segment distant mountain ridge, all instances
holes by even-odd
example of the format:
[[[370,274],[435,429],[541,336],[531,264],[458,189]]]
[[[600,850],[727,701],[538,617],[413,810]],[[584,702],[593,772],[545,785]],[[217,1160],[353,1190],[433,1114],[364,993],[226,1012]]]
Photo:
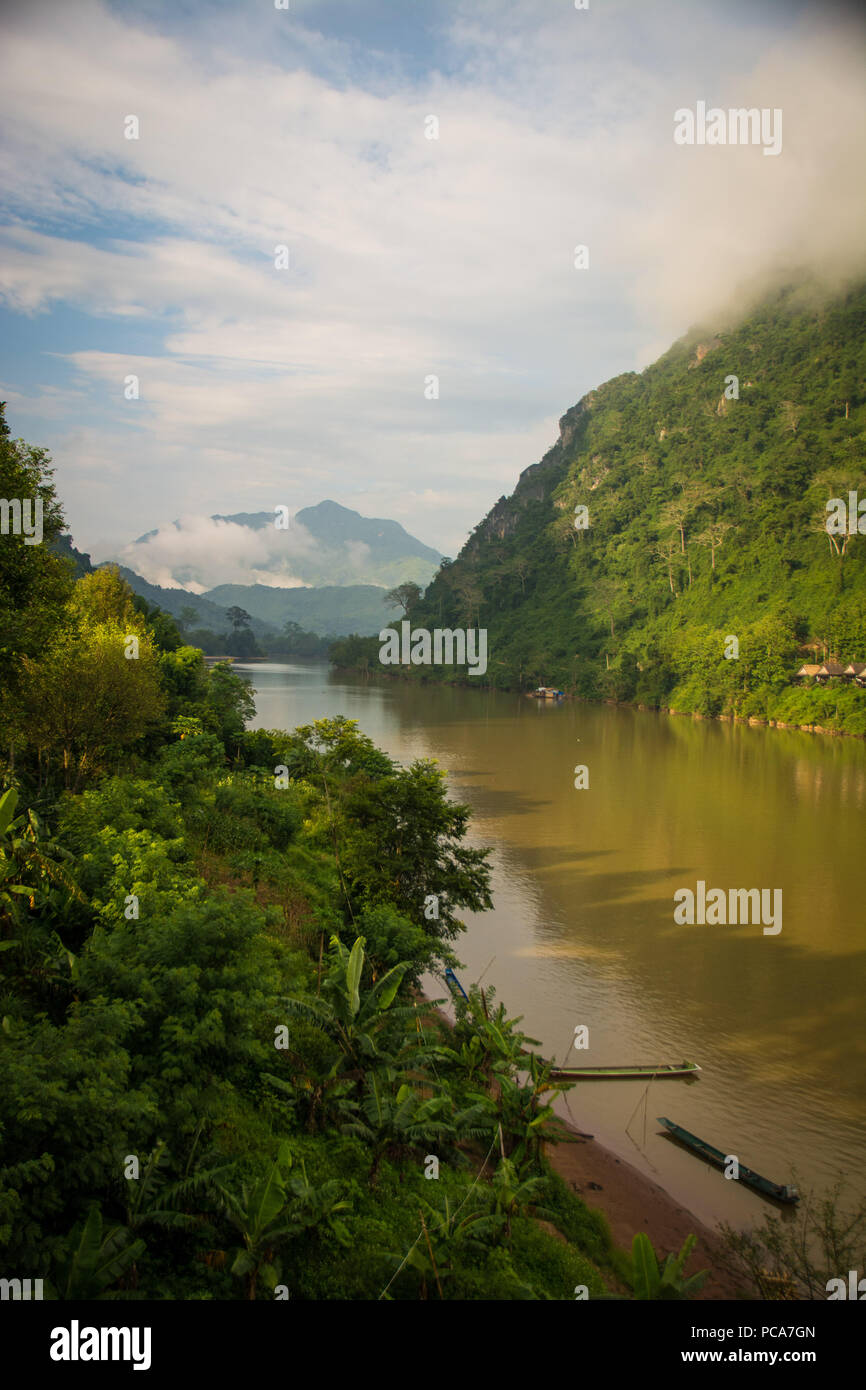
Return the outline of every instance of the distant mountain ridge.
[[[258,585],[251,586],[233,585],[220,586],[206,595],[198,595],[183,589],[152,585],[126,566],[116,566],[132,590],[177,619],[186,608],[196,613],[196,625],[218,632],[228,630],[232,626],[225,610],[232,606],[242,607],[251,617],[250,629],[264,644],[290,620],[321,636],[375,633],[394,618],[394,610],[385,601],[383,589],[373,586],[331,586],[284,589]]]
[[[342,636],[352,633],[375,633],[394,620],[395,608],[385,600],[385,589],[370,585],[339,585],[286,589],[262,585],[220,585],[210,591],[200,599],[225,608],[236,606],[242,607],[260,622],[281,629],[287,621],[296,621],[306,630],[322,635],[332,634]]]
[[[276,528],[276,511],[242,512],[176,520],[146,533],[117,553],[115,558],[151,582],[169,588],[173,582],[200,594],[225,583],[271,585],[287,589],[296,586],[373,585],[389,588],[409,579],[425,587],[439,567],[442,555],[407,532],[397,521],[366,517],[329,499],[311,507],[303,508],[291,518],[288,528]]]
[[[292,518],[291,525],[302,525],[310,534],[327,543],[357,541],[377,547],[383,557],[397,559],[407,556],[417,556],[438,567],[442,557],[439,552],[423,543],[406,531],[400,523],[387,519],[366,517],[331,500],[326,500],[316,505],[302,509]],[[229,515],[216,515],[211,519],[233,522],[255,529],[274,526],[275,512],[239,513]]]

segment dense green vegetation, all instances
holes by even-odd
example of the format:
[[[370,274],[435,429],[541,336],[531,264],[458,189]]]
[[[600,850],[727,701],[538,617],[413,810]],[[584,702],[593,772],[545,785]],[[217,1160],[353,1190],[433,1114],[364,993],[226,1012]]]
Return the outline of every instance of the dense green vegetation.
[[[321,720],[293,731],[249,731],[251,689],[227,664],[207,665],[166,616],[140,605],[116,570],[76,573],[58,549],[9,534],[0,539],[0,1069],[0,1263],[4,1277],[41,1278],[54,1298],[293,1299],[572,1299],[581,1285],[594,1297],[629,1273],[604,1224],[548,1168],[543,1141],[563,1138],[549,1104],[556,1087],[515,1020],[475,989],[450,1031],[416,990],[423,972],[453,964],[461,910],[490,906],[487,852],[465,846],[468,809],[447,799],[442,771],[429,760],[398,767],[346,718]],[[62,516],[44,454],[10,438],[0,427],[0,495],[44,497],[47,540],[61,532]]]
[[[243,661],[267,656],[273,658],[326,659],[334,636],[320,636],[314,632],[303,629],[300,624],[290,620],[285,623],[282,632],[258,638],[250,625],[250,615],[237,606],[226,611],[232,627],[219,631],[197,625],[197,614],[192,607],[183,609],[175,622],[186,643],[201,649],[206,655],[231,656]]]
[[[861,285],[828,303],[806,289],[784,289],[764,300],[743,322],[718,333],[692,332],[642,373],[625,373],[591,392],[562,418],[559,440],[540,463],[524,471],[512,497],[498,501],[454,562],[445,565],[409,614],[415,627],[488,628],[488,674],[469,683],[515,688],[549,684],[589,699],[614,699],[708,716],[751,717],[866,734],[866,690],[832,679],[826,686],[791,684],[802,662],[866,660],[866,537],[828,534],[826,503],[855,491],[866,502],[866,286]],[[337,665],[378,667],[378,641],[349,637],[332,648]],[[465,668],[399,667],[407,679],[467,680]],[[738,658],[724,656],[729,636],[739,639]]]

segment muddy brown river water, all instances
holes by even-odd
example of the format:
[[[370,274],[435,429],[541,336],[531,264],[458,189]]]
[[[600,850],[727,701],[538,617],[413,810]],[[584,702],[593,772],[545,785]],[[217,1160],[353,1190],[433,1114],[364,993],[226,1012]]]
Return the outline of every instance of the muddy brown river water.
[[[588,1028],[590,1049],[570,1054],[575,1065],[697,1061],[702,1069],[699,1081],[580,1083],[567,1102],[577,1124],[658,1182],[705,1221],[748,1225],[770,1209],[763,1200],[664,1139],[655,1118],[662,1114],[776,1182],[798,1181],[801,1191],[822,1192],[844,1177],[851,1196],[866,1196],[866,742],[709,722],[578,703],[542,704],[518,695],[370,680],[330,672],[326,665],[253,664],[242,668],[256,686],[256,727],[291,728],[319,717],[346,714],[394,758],[435,757],[448,773],[452,795],[473,808],[472,842],[492,846],[494,911],[466,917],[467,932],[457,945],[465,984],[482,976],[546,1054],[564,1060],[578,1025]],[[676,923],[674,894],[701,882],[712,888],[782,890],[782,931],[766,933],[761,922],[723,926]],[[575,788],[575,767],[587,767],[589,787]]]

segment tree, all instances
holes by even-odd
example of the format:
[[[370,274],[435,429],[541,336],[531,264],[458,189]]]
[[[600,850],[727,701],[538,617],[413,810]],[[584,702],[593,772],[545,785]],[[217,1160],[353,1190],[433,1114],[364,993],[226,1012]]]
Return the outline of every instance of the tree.
[[[73,623],[80,625],[109,626],[131,632],[138,632],[143,626],[138,617],[134,602],[135,596],[131,588],[121,577],[117,566],[106,565],[79,579],[72,590],[68,606],[68,614]]]
[[[615,630],[614,619],[619,617],[628,599],[626,588],[623,582],[615,579],[602,579],[595,582],[593,586],[591,600],[593,611],[605,617],[609,623],[611,637],[615,637]]]
[[[707,504],[712,494],[712,489],[702,481],[677,478],[681,491],[680,496],[671,500],[662,507],[660,517],[663,526],[675,527],[679,533],[682,554],[686,554],[685,531],[685,522],[694,511]]]
[[[691,506],[683,497],[670,500],[665,504],[660,513],[661,524],[666,528],[674,528],[679,532],[681,553],[685,555],[685,522],[691,512]]]
[[[20,656],[38,656],[62,618],[63,606],[73,584],[71,565],[51,550],[51,543],[65,529],[62,508],[56,496],[50,457],[46,450],[28,446],[21,440],[12,440],[5,416],[5,403],[0,402],[0,498],[9,503],[30,504],[31,525],[36,525],[38,503],[42,504],[42,544],[29,544],[27,537],[12,530],[0,535],[0,734],[10,737],[13,722],[7,717],[13,706],[21,673]]]
[[[246,722],[256,714],[251,682],[245,677],[232,670],[231,663],[219,661],[208,670],[205,700],[205,705],[214,720],[219,734],[227,748],[244,734]]]
[[[480,611],[485,601],[484,589],[475,576],[470,575],[454,584],[454,592],[459,602],[459,615],[461,620],[466,627],[475,626],[480,619]]]
[[[712,522],[695,538],[698,544],[710,548],[711,552],[711,569],[715,571],[715,553],[722,545],[725,537],[732,527],[732,523],[724,520],[718,520]]]
[[[417,920],[429,895],[437,897],[439,918],[423,922],[424,929],[440,943],[455,937],[462,927],[454,910],[462,906],[478,912],[490,907],[488,851],[463,846],[470,813],[468,806],[449,801],[443,771],[431,760],[418,760],[409,767],[372,780],[358,779],[346,787],[339,809],[342,872],[354,902],[366,906],[388,901],[413,920]]]
[[[762,1225],[751,1231],[738,1232],[726,1222],[720,1228],[729,1261],[737,1271],[750,1277],[763,1299],[826,1299],[830,1282],[841,1277],[845,1281],[850,1269],[864,1270],[866,1266],[866,1202],[862,1199],[846,1211],[842,1206],[844,1184],[840,1181],[830,1190],[801,1204],[795,1221],[781,1220],[776,1216],[765,1215]]]
[[[18,793],[12,788],[0,797],[0,953],[0,977],[5,977],[3,988],[19,995],[19,1002],[61,1018],[74,999],[77,958],[67,943],[74,944],[69,935],[70,917],[87,902],[73,877],[73,855],[49,836],[43,821],[32,808],[13,819]]]
[[[521,592],[525,594],[525,582],[532,570],[532,566],[528,558],[517,554],[513,562],[513,568],[521,583]],[[570,532],[573,533],[574,528],[571,522],[571,518],[567,518]]]
[[[64,629],[52,640],[41,659],[22,658],[25,672],[22,695],[22,707],[27,738],[45,758],[61,760],[65,787],[75,789],[103,768],[124,749],[138,742],[163,714],[166,701],[160,687],[159,657],[147,633],[132,625],[84,624]],[[128,656],[130,635],[138,642],[137,657]]]
[[[236,606],[231,606],[226,611],[227,615],[236,631],[241,628],[249,627],[252,620],[250,614],[240,607]]]
[[[667,571],[669,582],[670,592],[675,596],[676,592],[673,575],[673,559],[677,551],[676,542],[671,536],[656,543],[653,552],[655,557],[662,561]]]
[[[421,587],[415,582],[409,581],[403,583],[388,591],[385,596],[387,602],[394,606],[399,606],[407,616],[418,603],[422,592]]]

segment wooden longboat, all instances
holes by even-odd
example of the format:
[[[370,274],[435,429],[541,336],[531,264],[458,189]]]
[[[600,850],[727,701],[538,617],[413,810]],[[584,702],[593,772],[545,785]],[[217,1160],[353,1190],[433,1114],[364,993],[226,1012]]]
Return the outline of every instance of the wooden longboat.
[[[596,1080],[635,1079],[660,1079],[672,1077],[696,1076],[701,1070],[700,1065],[690,1062],[684,1061],[679,1064],[664,1064],[660,1065],[642,1064],[627,1066],[576,1067],[568,1066],[551,1066],[551,1079]]]
[[[800,1199],[797,1189],[787,1185],[777,1184],[755,1172],[743,1164],[739,1164],[738,1180],[767,1198],[789,1205],[795,1205]],[[727,1156],[721,1151],[701,1140],[666,1117],[657,1117],[657,1122],[665,1127],[673,1137],[698,1156],[717,1168],[725,1169]]]

